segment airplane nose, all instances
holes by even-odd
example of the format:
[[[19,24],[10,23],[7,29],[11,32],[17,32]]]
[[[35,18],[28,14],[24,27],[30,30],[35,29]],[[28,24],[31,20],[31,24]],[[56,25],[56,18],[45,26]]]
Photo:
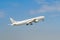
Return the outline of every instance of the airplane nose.
[[[45,18],[45,16],[42,16],[42,18]]]
[[[45,18],[45,16],[42,17]]]

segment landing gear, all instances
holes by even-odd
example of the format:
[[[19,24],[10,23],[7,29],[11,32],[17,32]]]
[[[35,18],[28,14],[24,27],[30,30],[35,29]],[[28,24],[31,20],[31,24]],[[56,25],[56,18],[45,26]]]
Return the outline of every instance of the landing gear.
[[[30,25],[28,24],[33,25],[31,22],[25,25]]]
[[[33,25],[31,22],[30,25]]]
[[[28,25],[30,24],[25,24]]]
[[[31,21],[30,24],[31,25],[33,25]]]

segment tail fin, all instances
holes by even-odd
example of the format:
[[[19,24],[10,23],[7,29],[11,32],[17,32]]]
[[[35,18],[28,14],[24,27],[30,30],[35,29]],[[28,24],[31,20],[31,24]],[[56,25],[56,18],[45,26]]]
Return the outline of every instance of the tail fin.
[[[15,23],[16,21],[11,18],[10,19],[11,23]]]

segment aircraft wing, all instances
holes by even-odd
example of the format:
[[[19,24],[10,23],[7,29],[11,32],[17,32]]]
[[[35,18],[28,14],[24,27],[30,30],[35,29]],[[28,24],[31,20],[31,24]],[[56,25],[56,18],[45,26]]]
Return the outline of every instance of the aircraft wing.
[[[30,18],[27,22],[26,20],[27,25],[30,24],[31,26],[33,22],[36,23],[40,20],[33,18],[31,20]]]
[[[42,16],[43,17],[39,17],[33,18],[27,21],[27,24],[31,24],[31,26],[33,22],[36,23],[40,21],[44,21],[44,17]]]

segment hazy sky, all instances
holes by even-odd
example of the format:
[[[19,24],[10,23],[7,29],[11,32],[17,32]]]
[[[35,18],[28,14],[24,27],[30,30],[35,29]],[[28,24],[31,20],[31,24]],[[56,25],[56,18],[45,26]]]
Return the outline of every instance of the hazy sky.
[[[0,40],[60,40],[60,0],[0,0]],[[31,26],[32,25],[26,26],[27,25],[17,26],[11,26],[7,24],[11,24],[9,17],[10,18],[11,17],[15,20],[22,20],[31,18],[36,17],[38,16],[45,16],[45,21],[43,22],[39,22]]]

